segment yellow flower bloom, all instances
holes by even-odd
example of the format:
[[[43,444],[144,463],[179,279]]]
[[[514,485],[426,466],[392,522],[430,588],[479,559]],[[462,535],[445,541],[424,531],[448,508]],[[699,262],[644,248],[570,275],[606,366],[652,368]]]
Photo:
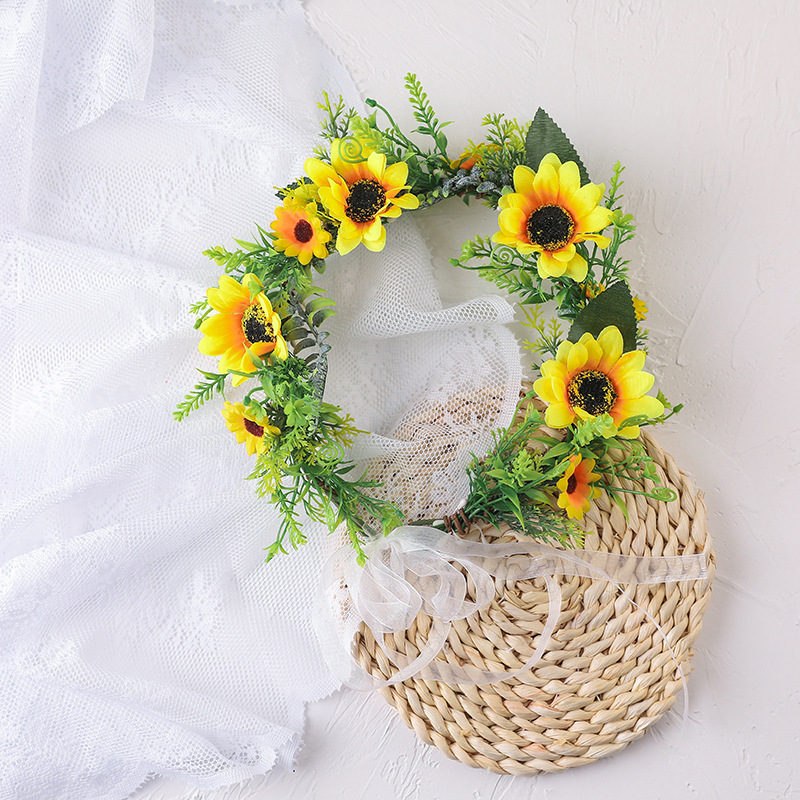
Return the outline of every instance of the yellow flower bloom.
[[[371,251],[381,251],[387,238],[381,219],[398,217],[403,209],[417,209],[419,204],[418,198],[407,191],[408,166],[403,161],[387,166],[385,156],[371,150],[357,139],[343,140],[332,141],[330,165],[317,159],[306,159],[305,171],[319,188],[319,197],[329,214],[340,223],[337,238],[337,251],[344,256],[361,243]],[[355,148],[363,159],[353,161],[347,159],[348,150]]]
[[[638,321],[644,320],[646,317],[648,312],[648,308],[645,302],[638,297],[633,295],[633,301],[635,316]]]
[[[261,357],[271,354],[282,360],[288,357],[287,344],[281,334],[281,320],[272,308],[269,299],[260,291],[261,283],[253,274],[244,275],[242,284],[227,274],[219,277],[219,289],[211,288],[207,290],[208,302],[218,313],[205,320],[199,327],[204,336],[199,345],[199,350],[206,355],[220,356],[219,367],[220,372],[238,371],[243,372],[253,372],[253,364],[245,348],[250,348],[255,355]],[[234,386],[242,383],[248,378],[237,375],[232,380]]]
[[[546,361],[541,367],[541,378],[534,383],[534,389],[540,398],[549,404],[545,413],[546,424],[555,428],[565,428],[577,418],[586,419],[608,412],[617,428],[626,418],[642,415],[652,418],[662,415],[665,409],[659,400],[646,394],[653,385],[654,377],[642,371],[647,355],[641,351],[631,351],[623,354],[623,339],[616,326],[607,326],[596,339],[586,332],[577,343],[562,342],[554,359]],[[617,432],[625,438],[635,438],[639,432],[639,426],[627,426]],[[608,435],[612,435],[617,431],[613,428]]]
[[[221,412],[229,430],[234,433],[239,443],[245,443],[248,455],[260,454],[268,450],[272,443],[273,439],[280,435],[280,428],[267,424],[260,424],[252,416],[247,414],[245,407],[242,402],[232,403],[227,400]]]
[[[602,476],[591,472],[595,465],[595,459],[584,459],[579,455],[574,455],[570,457],[571,464],[556,485],[560,493],[557,499],[557,503],[559,507],[566,510],[568,518],[581,520],[590,507],[591,500],[599,496],[601,492],[599,488],[591,485]]]
[[[313,183],[309,183],[303,182],[293,189],[289,190],[284,197],[283,204],[286,208],[293,209],[302,208],[313,202],[315,203],[319,201],[318,187]]]
[[[303,207],[287,207],[276,207],[276,219],[269,225],[277,236],[273,244],[276,250],[283,252],[290,257],[296,257],[302,265],[307,265],[313,257],[324,258],[328,255],[327,243],[331,240],[331,235],[323,229],[320,218],[314,213],[316,209],[313,204]]]
[[[578,165],[573,162],[561,163],[559,158],[552,153],[543,157],[537,173],[523,164],[514,169],[514,192],[500,197],[499,232],[493,236],[494,242],[516,248],[521,254],[538,253],[538,272],[541,278],[566,276],[578,281],[584,281],[588,271],[587,261],[576,251],[576,242],[591,241],[603,248],[610,244],[610,239],[597,233],[610,224],[612,212],[598,205],[604,194],[604,185],[587,184],[581,187]]]

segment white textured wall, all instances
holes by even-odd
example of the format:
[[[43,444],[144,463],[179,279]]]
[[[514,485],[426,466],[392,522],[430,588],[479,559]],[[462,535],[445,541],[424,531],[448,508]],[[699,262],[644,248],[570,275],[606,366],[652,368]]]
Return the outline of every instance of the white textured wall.
[[[690,715],[683,725],[672,714],[622,753],[588,767],[539,778],[502,778],[471,770],[420,744],[379,697],[344,692],[309,710],[306,745],[294,771],[204,796],[162,779],[139,794],[140,800],[287,798],[406,800],[577,798],[610,799],[800,797],[800,596],[797,500],[800,495],[798,402],[800,267],[796,242],[800,216],[800,61],[797,50],[800,4],[791,0],[711,2],[621,0],[478,3],[467,0],[305,0],[311,23],[351,72],[365,96],[373,96],[410,123],[401,80],[408,70],[419,74],[442,118],[457,120],[448,132],[455,147],[480,136],[478,121],[489,110],[529,119],[541,104],[574,140],[595,180],[604,180],[616,159],[627,165],[627,203],[639,223],[639,235],[629,250],[634,286],[650,305],[651,364],[665,393],[687,408],[659,437],[705,492],[718,559],[718,575],[690,680]],[[443,295],[450,300],[482,290],[479,280],[448,267],[446,259],[472,234],[494,230],[494,214],[453,201],[427,212],[422,222],[438,262]]]

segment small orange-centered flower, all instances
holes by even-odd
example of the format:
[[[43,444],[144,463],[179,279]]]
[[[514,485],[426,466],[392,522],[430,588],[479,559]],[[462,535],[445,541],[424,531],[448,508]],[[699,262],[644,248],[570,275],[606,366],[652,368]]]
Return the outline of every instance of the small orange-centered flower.
[[[577,419],[588,419],[607,412],[617,427],[610,429],[607,435],[617,434],[626,438],[635,438],[639,432],[639,425],[630,425],[618,430],[618,426],[628,418],[641,415],[651,418],[660,417],[664,411],[663,405],[657,398],[647,395],[654,382],[654,376],[642,371],[647,355],[642,351],[623,352],[623,341],[620,331],[614,326],[608,326],[595,338],[587,332],[576,343],[562,342],[554,359],[544,362],[541,367],[541,377],[534,384],[534,389],[540,398],[549,404],[545,412],[545,424],[555,428],[565,428]]]
[[[227,274],[219,277],[219,289],[211,288],[207,290],[208,302],[218,313],[205,320],[199,327],[204,336],[198,346],[201,353],[220,357],[219,372],[253,372],[253,364],[247,351],[248,347],[254,355],[261,357],[271,354],[282,360],[288,358],[288,347],[281,333],[281,319],[273,310],[269,300],[261,290],[262,285],[255,275],[246,274],[240,283]],[[235,375],[232,380],[234,387],[247,380],[247,376]]]
[[[221,412],[230,431],[234,433],[239,443],[244,443],[249,455],[265,453],[270,447],[274,439],[280,435],[280,429],[271,425],[258,422],[253,415],[248,414],[243,403],[226,401]]]
[[[576,243],[591,241],[604,249],[612,240],[598,233],[611,223],[612,212],[599,205],[604,193],[604,186],[589,183],[581,186],[578,165],[573,162],[562,163],[555,154],[550,153],[543,158],[537,172],[524,165],[516,166],[513,177],[515,191],[500,197],[499,232],[494,235],[493,241],[515,248],[522,254],[538,253],[537,266],[540,278],[567,276],[577,281],[584,281],[588,272],[588,263],[576,250]]]
[[[273,245],[276,250],[283,252],[290,257],[296,257],[302,265],[307,265],[314,256],[321,259],[328,255],[327,243],[331,240],[331,235],[322,228],[322,222],[313,211],[313,203],[305,207],[295,207],[280,206],[276,208],[276,218],[270,225],[276,236]]]
[[[590,507],[590,501],[600,495],[600,489],[592,485],[596,481],[602,476],[592,473],[595,463],[595,459],[584,459],[579,455],[574,455],[570,457],[571,463],[562,477],[557,483],[557,488],[560,493],[557,499],[558,506],[566,511],[568,518],[581,520]]]
[[[407,191],[408,166],[404,161],[387,166],[385,156],[373,151],[358,139],[336,140],[331,145],[331,165],[312,157],[306,160],[304,169],[318,187],[320,200],[329,214],[340,223],[337,235],[336,249],[343,256],[362,243],[368,250],[381,251],[385,245],[386,233],[381,220],[398,217],[404,209],[416,209],[419,205],[418,197]]]

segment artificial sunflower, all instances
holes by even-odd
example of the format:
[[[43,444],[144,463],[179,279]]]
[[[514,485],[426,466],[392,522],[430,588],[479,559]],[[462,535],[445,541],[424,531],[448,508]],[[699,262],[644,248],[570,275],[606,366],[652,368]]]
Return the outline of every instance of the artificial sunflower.
[[[314,256],[321,259],[328,255],[327,245],[332,235],[322,228],[322,222],[315,212],[315,204],[311,203],[304,207],[290,206],[285,204],[276,208],[276,219],[269,225],[276,234],[273,245],[276,250],[283,252],[290,257],[296,257],[302,265],[307,265]]]
[[[346,255],[361,242],[368,250],[381,251],[385,245],[386,233],[381,220],[398,217],[404,209],[416,209],[419,205],[418,197],[407,191],[408,165],[403,161],[387,166],[385,156],[373,151],[358,139],[346,140],[335,139],[331,147],[331,164],[312,158],[305,160],[305,171],[319,188],[319,197],[328,213],[339,222],[336,247],[340,255]],[[345,152],[354,146],[363,158],[355,161],[347,159]]]
[[[589,183],[581,186],[578,165],[573,162],[562,163],[555,154],[550,153],[543,158],[537,172],[522,164],[514,169],[514,192],[500,197],[499,232],[494,235],[493,241],[515,248],[522,254],[538,253],[537,267],[540,278],[567,276],[577,281],[584,281],[588,271],[587,261],[576,251],[576,242],[591,241],[604,249],[611,239],[598,233],[610,224],[613,212],[599,205],[604,193],[604,186]]]
[[[590,333],[586,333],[575,343],[566,341],[561,343],[554,359],[544,362],[541,367],[541,377],[534,384],[534,389],[540,398],[549,404],[545,413],[546,424],[555,428],[565,428],[577,418],[588,419],[607,412],[616,426],[607,435],[619,435],[626,438],[636,438],[640,427],[633,425],[617,429],[623,421],[633,416],[644,415],[650,418],[661,416],[664,411],[663,404],[656,398],[646,394],[653,385],[654,377],[642,371],[647,356],[641,351],[631,351],[623,354],[623,340],[620,331],[614,325],[602,329],[596,340]]]
[[[274,438],[280,435],[280,428],[256,420],[255,415],[248,414],[243,403],[226,401],[221,413],[229,430],[234,433],[239,443],[245,443],[248,455],[260,454],[269,449]]]
[[[271,354],[282,360],[288,357],[288,347],[281,333],[281,319],[274,311],[267,296],[261,291],[262,285],[255,275],[246,274],[240,283],[227,274],[219,277],[219,289],[211,288],[207,290],[208,302],[218,313],[205,320],[199,328],[204,337],[199,344],[199,350],[204,354],[221,357],[219,363],[219,372],[253,372],[253,365],[246,348],[259,357]],[[243,383],[248,377],[236,374],[232,380],[234,386]]]
[[[596,481],[602,476],[592,473],[595,463],[595,459],[585,459],[578,455],[572,455],[570,459],[570,464],[565,473],[557,483],[557,488],[560,493],[557,499],[558,506],[566,511],[568,518],[581,520],[590,507],[590,501],[600,495],[600,489],[592,485]]]

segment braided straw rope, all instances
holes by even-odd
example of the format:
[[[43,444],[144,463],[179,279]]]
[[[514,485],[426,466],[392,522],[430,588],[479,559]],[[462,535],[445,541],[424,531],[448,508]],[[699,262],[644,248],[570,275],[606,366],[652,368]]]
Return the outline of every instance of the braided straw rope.
[[[623,587],[624,595],[611,583],[580,577],[557,576],[562,590],[561,615],[543,658],[530,671],[510,680],[484,686],[452,685],[413,678],[379,691],[423,741],[467,765],[515,775],[551,772],[586,764],[617,752],[639,737],[673,705],[683,682],[666,642],[653,623],[625,598],[631,598],[659,623],[684,674],[689,673],[692,646],[700,630],[715,571],[704,501],[670,456],[645,432],[641,435],[665,486],[672,487],[679,497],[667,504],[638,495],[627,495],[628,520],[604,493],[584,519],[586,549],[644,556],[707,554],[708,576],[705,580]],[[495,600],[472,617],[454,622],[447,644],[437,658],[490,670],[515,671],[531,656],[544,626],[549,604],[543,578],[507,584],[497,580]],[[381,680],[390,677],[396,670],[364,626],[354,640],[354,655],[364,669]],[[386,645],[413,658],[427,639],[431,619],[421,614],[409,630],[386,637]],[[509,542],[523,538],[511,531],[474,523],[466,532],[466,538]]]

